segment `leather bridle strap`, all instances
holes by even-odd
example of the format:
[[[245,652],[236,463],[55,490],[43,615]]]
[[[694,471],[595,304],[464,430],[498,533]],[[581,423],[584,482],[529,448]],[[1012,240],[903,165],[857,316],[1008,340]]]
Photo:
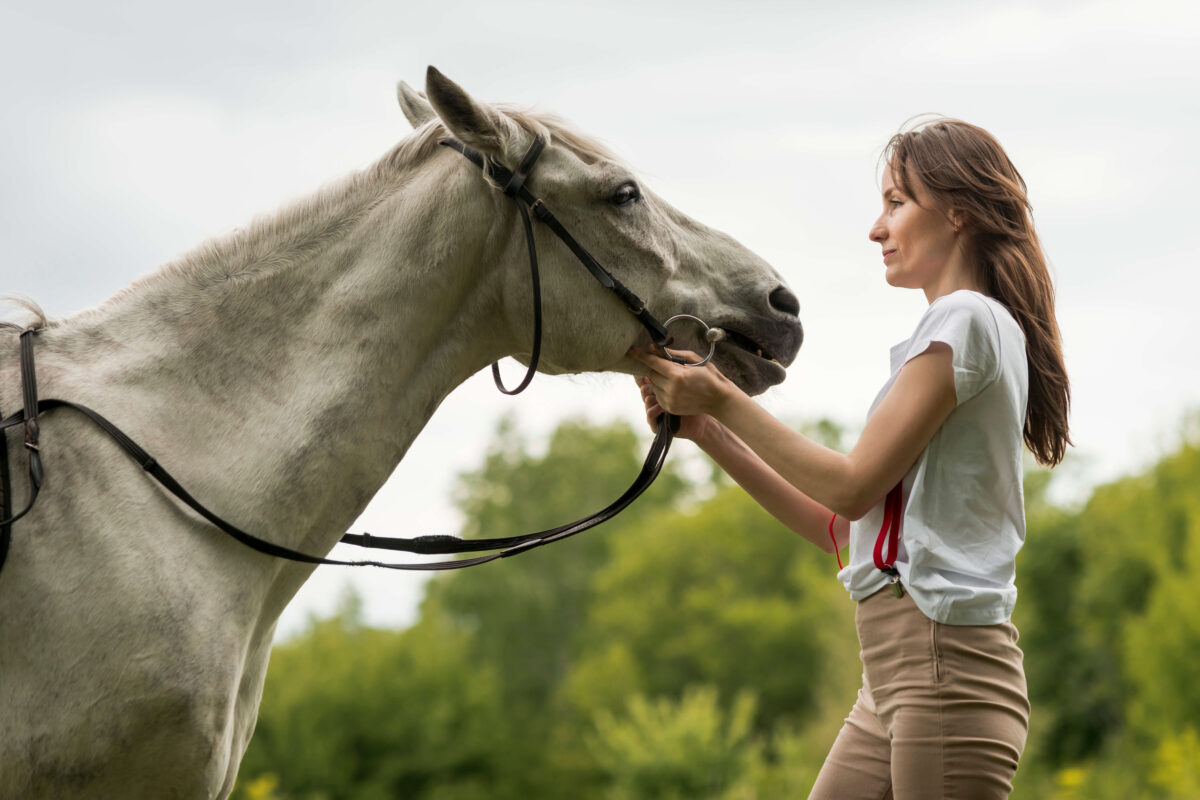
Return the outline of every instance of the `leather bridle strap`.
[[[0,459],[4,460],[0,471],[0,570],[5,563],[10,545],[12,524],[28,514],[35,504],[43,482],[44,475],[39,444],[39,433],[38,402],[32,337],[37,333],[35,328],[23,330],[19,337],[23,403],[26,409],[34,409],[27,417],[23,411],[20,417],[25,431],[24,446],[26,453],[29,488],[29,499],[23,510],[16,514],[12,513],[11,496],[11,486],[8,462],[7,439],[2,432],[8,425],[0,427]]]
[[[640,473],[633,483],[621,496],[604,508],[580,520],[558,527],[522,536],[480,540],[464,540],[451,536],[426,536],[407,539],[373,536],[369,534],[347,534],[341,539],[345,543],[364,547],[427,554],[445,554],[494,550],[500,551],[476,558],[427,563],[403,564],[373,561],[348,561],[315,556],[262,539],[229,523],[200,503],[153,457],[109,420],[87,406],[58,399],[39,400],[30,417],[36,419],[37,413],[63,407],[74,409],[88,417],[106,433],[153,478],[178,499],[216,527],[242,544],[267,555],[315,565],[368,566],[399,570],[427,571],[457,569],[508,557],[581,533],[613,517],[636,499],[654,481],[666,460],[672,438],[669,421],[660,417],[656,437]],[[25,410],[0,421],[0,434],[27,421]],[[36,492],[24,512],[4,521],[6,526],[22,516],[32,507]]]
[[[648,311],[643,300],[608,271],[570,234],[540,198],[532,194],[524,184],[527,174],[544,147],[544,140],[538,135],[515,173],[503,165],[454,139],[444,139],[439,143],[459,152],[495,180],[506,194],[518,201],[518,208],[527,207],[539,221],[546,225],[571,251],[600,284],[614,293],[646,329],[655,344],[664,348],[669,338],[665,326]],[[536,264],[532,233],[527,231],[531,257]]]
[[[27,514],[34,505],[43,482],[43,469],[39,445],[39,432],[38,402],[34,364],[32,336],[36,333],[36,329],[27,329],[20,334],[20,346],[23,400],[25,407],[34,409],[27,417],[24,411],[14,416],[19,418],[17,423],[10,424],[11,416],[0,430],[19,424],[23,425],[29,484],[29,498],[24,510],[12,515],[10,507],[10,489],[7,466],[7,442],[4,443],[5,468],[4,481],[4,516],[0,523],[4,530],[0,535],[4,539],[0,549],[6,551],[8,539],[7,532],[9,526]],[[0,567],[4,561],[0,557]]]
[[[542,307],[540,274],[532,225],[527,208],[516,197],[523,188],[524,182],[544,147],[544,141],[538,136],[526,153],[516,171],[509,174],[505,168],[507,179],[501,190],[508,196],[514,198],[521,217],[530,261],[533,308],[533,339],[529,364],[525,376],[516,388],[510,390],[504,386],[500,373],[498,362],[492,362],[491,369],[494,381],[498,390],[507,395],[516,395],[523,391],[531,382],[536,372],[540,357],[542,334]]]
[[[11,528],[12,524],[10,518],[12,514],[11,501],[11,487],[8,458],[7,437],[0,431],[0,569],[2,569],[7,556],[11,539]]]

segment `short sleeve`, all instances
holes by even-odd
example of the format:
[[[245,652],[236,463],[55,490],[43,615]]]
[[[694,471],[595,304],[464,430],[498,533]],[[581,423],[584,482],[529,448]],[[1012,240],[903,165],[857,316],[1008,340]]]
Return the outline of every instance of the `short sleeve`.
[[[905,363],[926,351],[932,342],[943,342],[951,347],[956,401],[960,405],[973,397],[995,380],[1000,362],[999,334],[993,314],[983,299],[964,290],[940,298],[930,305],[910,339],[903,359]]]

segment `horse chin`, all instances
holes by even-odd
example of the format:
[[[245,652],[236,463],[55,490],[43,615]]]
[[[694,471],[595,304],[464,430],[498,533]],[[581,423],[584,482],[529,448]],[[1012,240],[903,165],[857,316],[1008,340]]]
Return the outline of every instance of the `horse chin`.
[[[786,369],[778,362],[761,358],[744,350],[730,348],[723,352],[719,349],[713,361],[721,372],[749,395],[754,396],[762,393],[771,387],[782,383],[786,377]]]

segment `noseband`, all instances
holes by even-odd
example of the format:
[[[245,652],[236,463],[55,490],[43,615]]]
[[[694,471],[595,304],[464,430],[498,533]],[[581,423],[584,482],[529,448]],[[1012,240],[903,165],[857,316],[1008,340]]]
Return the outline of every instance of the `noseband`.
[[[82,413],[109,435],[153,478],[178,499],[236,541],[267,555],[313,565],[368,566],[400,570],[447,570],[471,566],[515,555],[580,533],[612,518],[636,499],[656,479],[666,458],[679,418],[668,414],[659,416],[656,435],[639,475],[625,492],[608,506],[575,522],[522,536],[468,540],[442,535],[401,538],[346,533],[339,541],[356,546],[424,554],[448,554],[495,551],[483,556],[430,563],[399,563],[329,559],[305,553],[266,540],[230,524],[198,501],[141,446],[98,412],[79,404],[59,399],[38,399],[33,344],[37,329],[27,329],[19,335],[24,410],[0,421],[0,570],[4,565],[9,548],[12,525],[31,511],[43,484],[44,473],[39,444],[39,414],[62,406]],[[504,194],[514,199],[521,215],[529,252],[534,300],[534,336],[528,373],[514,390],[504,388],[496,362],[491,366],[496,385],[504,394],[518,394],[530,384],[540,357],[542,330],[540,278],[530,211],[559,237],[602,286],[614,293],[647,330],[653,343],[672,361],[696,367],[710,360],[725,331],[711,327],[695,316],[679,314],[661,324],[647,309],[643,301],[610,273],[564,228],[542,201],[525,188],[526,179],[546,144],[538,135],[514,172],[453,139],[440,142],[468,158],[499,184]],[[29,487],[28,503],[21,512],[13,514],[5,430],[19,426],[24,427]],[[671,341],[666,328],[677,321],[691,321],[703,327],[710,351],[700,362],[688,362],[666,350]]]

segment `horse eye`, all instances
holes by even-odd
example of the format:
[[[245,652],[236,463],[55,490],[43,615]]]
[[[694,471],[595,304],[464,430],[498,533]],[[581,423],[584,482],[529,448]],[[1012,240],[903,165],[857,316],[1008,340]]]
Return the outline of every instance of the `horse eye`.
[[[631,181],[621,185],[609,199],[609,202],[616,206],[621,207],[626,206],[639,201],[641,197],[640,191],[636,183]]]

